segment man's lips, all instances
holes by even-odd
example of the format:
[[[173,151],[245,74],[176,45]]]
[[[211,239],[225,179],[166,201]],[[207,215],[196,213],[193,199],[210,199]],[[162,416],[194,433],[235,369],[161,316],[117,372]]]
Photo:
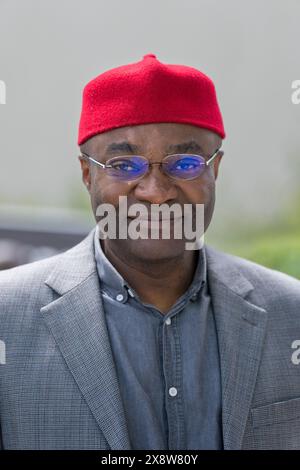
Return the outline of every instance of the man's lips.
[[[151,222],[155,222],[172,221],[182,219],[182,216],[178,217],[173,217],[167,218],[161,219],[163,218],[142,218],[138,216],[134,217],[129,216],[126,218],[133,220],[146,221]]]

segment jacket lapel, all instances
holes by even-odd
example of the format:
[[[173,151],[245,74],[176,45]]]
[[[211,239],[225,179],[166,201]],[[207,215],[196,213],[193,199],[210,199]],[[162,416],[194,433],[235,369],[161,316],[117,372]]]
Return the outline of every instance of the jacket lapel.
[[[232,260],[226,255],[206,247],[209,285],[215,318],[219,345],[222,389],[222,416],[224,449],[240,449],[250,408],[260,361],[267,320],[267,313],[265,309],[245,299],[255,289],[252,285],[235,266]]]
[[[94,250],[93,243],[94,230],[78,245],[58,257],[59,262],[45,283],[60,295],[52,302],[40,310],[78,386],[112,450],[122,450],[131,449],[123,406],[105,320],[100,291],[98,275],[94,259]]]

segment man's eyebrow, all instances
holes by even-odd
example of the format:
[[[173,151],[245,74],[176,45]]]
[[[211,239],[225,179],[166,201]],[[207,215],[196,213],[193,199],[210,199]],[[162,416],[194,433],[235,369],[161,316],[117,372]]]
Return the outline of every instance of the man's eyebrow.
[[[200,144],[194,140],[177,144],[173,144],[168,147],[168,152],[173,153],[185,153],[192,150],[192,151],[199,152],[203,153],[204,151]]]
[[[120,155],[124,153],[139,153],[139,146],[132,144],[126,140],[121,142],[114,142],[108,145],[105,150],[105,154],[118,154]],[[185,153],[188,151],[192,151],[197,152],[204,153],[204,151],[200,144],[194,140],[189,141],[176,144],[170,144],[167,150],[167,153]]]
[[[106,148],[105,152],[108,154],[121,154],[125,152],[126,153],[136,153],[139,147],[126,141],[122,141],[124,142],[116,142],[109,144]]]

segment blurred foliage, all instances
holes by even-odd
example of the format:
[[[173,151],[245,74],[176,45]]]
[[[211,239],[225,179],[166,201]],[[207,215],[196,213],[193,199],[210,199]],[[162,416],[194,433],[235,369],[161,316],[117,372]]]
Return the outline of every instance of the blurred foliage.
[[[241,227],[235,231],[234,238],[225,240],[224,242],[216,242],[217,247],[233,254],[250,260],[268,267],[285,273],[300,279],[300,192],[292,197],[289,205],[271,224],[265,225],[263,223],[257,228],[253,229],[254,225],[249,226],[248,231],[245,227]]]
[[[90,198],[88,192],[84,186],[83,187],[83,183],[79,184],[77,183],[72,184],[69,189],[68,206],[73,209],[80,210],[89,213],[92,211]]]
[[[241,245],[243,244],[232,246],[229,252],[276,270],[283,272],[300,279],[300,232],[297,234],[272,234],[259,237],[255,240],[252,240],[250,245]]]

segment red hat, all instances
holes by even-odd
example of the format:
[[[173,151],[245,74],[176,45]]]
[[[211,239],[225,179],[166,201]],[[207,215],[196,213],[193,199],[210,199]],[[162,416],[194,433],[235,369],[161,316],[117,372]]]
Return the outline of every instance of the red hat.
[[[83,100],[79,128],[78,145],[82,144],[94,135],[120,127],[151,123],[181,123],[190,124],[216,132],[223,139],[225,135],[222,117],[218,104],[214,84],[210,78],[198,70],[189,66],[165,64],[159,61],[154,54],[147,54],[138,62],[118,67],[107,71],[101,74],[86,85],[83,92]]]

